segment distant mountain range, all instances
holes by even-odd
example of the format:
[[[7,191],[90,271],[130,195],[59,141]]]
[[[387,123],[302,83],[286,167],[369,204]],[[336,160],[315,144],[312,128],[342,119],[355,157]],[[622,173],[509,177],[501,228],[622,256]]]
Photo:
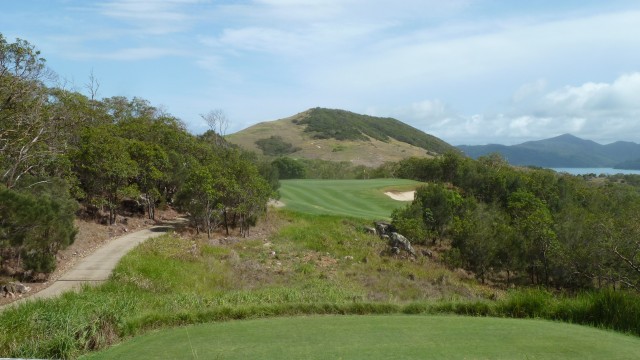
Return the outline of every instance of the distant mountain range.
[[[511,165],[535,166],[555,168],[566,167],[570,168],[601,167],[610,167],[622,169],[640,169],[640,144],[620,141],[605,145],[599,144],[593,141],[579,138],[570,134],[565,134],[557,137],[536,141],[531,141],[516,145],[509,146],[494,144],[474,146],[466,145],[457,146],[468,156],[474,158],[494,153],[500,153]]]
[[[228,141],[249,150],[273,157],[281,156],[339,161],[348,161],[355,165],[362,165],[374,167],[389,161],[397,161],[411,156],[422,157],[431,157],[449,151],[459,151],[453,146],[434,136],[427,134],[396,119],[369,116],[338,109],[313,108],[288,118],[260,123],[225,137]]]

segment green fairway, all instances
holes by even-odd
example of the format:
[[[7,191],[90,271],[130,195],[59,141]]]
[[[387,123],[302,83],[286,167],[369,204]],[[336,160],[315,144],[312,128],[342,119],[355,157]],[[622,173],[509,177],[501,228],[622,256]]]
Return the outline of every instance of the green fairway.
[[[135,338],[125,343],[93,355],[90,359],[348,359],[549,359],[636,359],[640,357],[640,338],[588,327],[545,321],[496,318],[478,318],[447,316],[394,316],[339,316],[280,318],[213,323],[165,330]]]
[[[368,219],[388,219],[394,209],[404,206],[406,202],[393,200],[383,193],[387,191],[410,191],[422,184],[411,180],[395,179],[374,179],[372,180],[282,180],[280,189],[281,199],[287,209],[312,214],[321,214],[340,215]]]

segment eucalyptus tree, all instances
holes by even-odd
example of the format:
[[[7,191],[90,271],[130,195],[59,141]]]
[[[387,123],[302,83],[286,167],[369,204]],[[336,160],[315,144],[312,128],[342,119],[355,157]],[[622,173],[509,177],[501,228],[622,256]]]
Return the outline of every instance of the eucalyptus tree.
[[[235,211],[239,217],[240,229],[242,235],[248,235],[249,228],[255,225],[258,216],[266,210],[266,205],[269,199],[273,194],[273,190],[268,181],[261,176],[256,166],[242,157],[238,157],[233,168],[233,178],[236,185],[235,189],[238,190],[233,194],[236,198],[235,203]]]
[[[109,213],[109,224],[115,223],[116,211],[120,201],[125,196],[136,192],[130,187],[132,181],[139,173],[139,166],[131,157],[129,151],[131,141],[118,136],[113,125],[84,128],[80,136],[80,143],[71,156],[75,171],[88,200],[95,205],[108,207]]]
[[[527,265],[526,269],[530,275],[532,283],[538,283],[541,277],[545,284],[549,283],[550,258],[554,255],[554,250],[558,250],[557,241],[557,236],[553,228],[553,219],[548,207],[544,203],[544,202],[528,191],[520,190],[511,194],[508,201],[508,212],[511,217],[512,226],[517,230],[524,250],[524,255]]]
[[[456,217],[458,217],[464,205],[464,200],[460,193],[454,189],[449,189],[443,184],[428,184],[417,189],[414,200],[422,205],[421,217],[426,227],[434,234],[433,243],[435,244],[436,240],[444,237],[448,229]]]
[[[514,232],[510,225],[506,215],[498,206],[479,203],[466,210],[464,216],[458,219],[452,235],[452,246],[459,250],[465,268],[470,270],[484,283],[488,275],[504,270],[509,270],[509,263],[504,261],[503,255],[512,256],[516,255],[511,246]],[[507,250],[508,254],[504,254],[503,250]]]
[[[47,107],[49,99],[47,90],[43,83],[51,73],[46,68],[44,59],[36,48],[24,40],[18,39],[10,44],[0,33],[0,178],[3,184],[8,188],[14,187],[21,177],[31,171],[40,167],[48,161],[50,152],[48,138],[58,135],[51,128],[50,115]]]
[[[217,162],[211,162],[205,165],[194,164],[181,190],[177,195],[177,205],[189,215],[194,223],[198,232],[201,225],[203,225],[209,239],[213,232],[223,220],[224,204],[222,200],[224,195],[225,181],[224,177],[220,176],[222,170],[220,166]]]

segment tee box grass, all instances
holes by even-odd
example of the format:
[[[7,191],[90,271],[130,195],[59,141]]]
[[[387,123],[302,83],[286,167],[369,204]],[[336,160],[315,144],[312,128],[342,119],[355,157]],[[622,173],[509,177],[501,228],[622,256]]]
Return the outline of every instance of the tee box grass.
[[[209,358],[215,359],[466,359],[636,359],[640,354],[640,338],[592,328],[540,320],[446,316],[371,315],[367,316],[310,316],[247,320],[205,324],[165,330],[142,336],[87,358],[92,359],[117,359],[124,358],[147,359]]]

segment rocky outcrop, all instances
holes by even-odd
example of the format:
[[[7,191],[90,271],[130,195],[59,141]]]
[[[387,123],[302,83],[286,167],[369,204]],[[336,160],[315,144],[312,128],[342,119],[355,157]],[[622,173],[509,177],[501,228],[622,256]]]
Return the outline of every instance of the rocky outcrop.
[[[414,257],[418,257],[410,242],[407,238],[397,232],[396,228],[392,224],[380,221],[376,221],[378,222],[374,222],[376,233],[383,239],[387,241],[390,249],[390,252],[397,255],[404,251]]]

